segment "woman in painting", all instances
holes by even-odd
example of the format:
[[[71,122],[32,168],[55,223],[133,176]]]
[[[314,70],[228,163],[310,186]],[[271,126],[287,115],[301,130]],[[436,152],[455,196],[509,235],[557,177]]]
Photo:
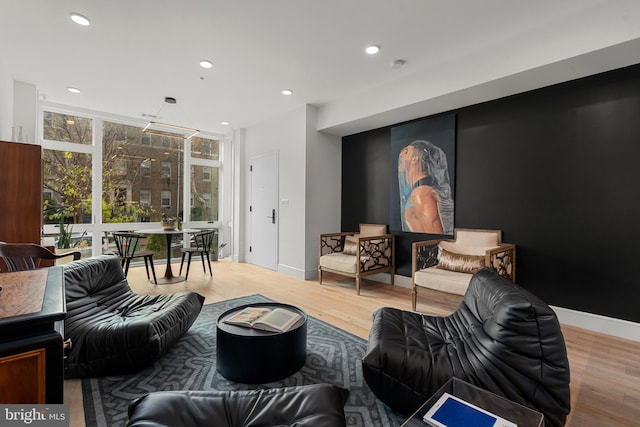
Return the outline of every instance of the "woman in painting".
[[[415,140],[400,152],[398,160],[398,175],[400,195],[400,204],[402,224],[402,230],[406,231],[435,234],[453,234],[453,209],[454,203],[452,197],[448,169],[447,159],[442,149],[428,141],[422,140]]]

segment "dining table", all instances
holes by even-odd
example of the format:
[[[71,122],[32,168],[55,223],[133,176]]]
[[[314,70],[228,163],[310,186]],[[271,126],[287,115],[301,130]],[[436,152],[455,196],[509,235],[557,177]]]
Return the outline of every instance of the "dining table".
[[[148,229],[136,230],[135,233],[147,235],[164,235],[166,239],[167,257],[165,273],[163,277],[158,277],[156,284],[160,285],[165,284],[171,284],[181,282],[186,280],[184,276],[176,275],[173,274],[171,263],[171,247],[173,239],[173,236],[188,233],[195,233],[202,230],[196,229],[164,229],[160,228],[158,229]]]

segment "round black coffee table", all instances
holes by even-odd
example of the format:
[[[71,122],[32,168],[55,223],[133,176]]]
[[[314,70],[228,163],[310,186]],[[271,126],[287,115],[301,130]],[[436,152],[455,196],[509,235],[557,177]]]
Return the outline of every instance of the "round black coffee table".
[[[278,303],[254,303],[233,308],[220,315],[216,325],[216,368],[221,375],[230,380],[250,384],[256,384],[272,382],[286,377],[296,372],[304,365],[306,358],[307,316],[305,312],[295,306]],[[262,307],[275,308],[280,307],[297,312],[302,316],[290,329],[284,332],[270,332],[223,323],[225,319],[247,307]]]

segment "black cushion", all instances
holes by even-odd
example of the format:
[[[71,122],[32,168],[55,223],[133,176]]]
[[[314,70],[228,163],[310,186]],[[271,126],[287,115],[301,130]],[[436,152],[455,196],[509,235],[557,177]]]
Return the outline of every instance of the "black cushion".
[[[123,374],[137,371],[162,355],[189,329],[199,314],[205,298],[194,292],[185,291],[164,295],[138,295],[131,290],[125,277],[118,256],[102,255],[65,264],[63,268],[65,281],[67,313],[64,323],[65,339],[71,339],[72,347],[67,359],[67,369],[65,374],[66,378]]]
[[[543,413],[548,426],[563,426],[570,409],[569,367],[564,339],[556,315],[550,307],[534,295],[486,267],[475,273],[460,306],[452,315],[445,317],[430,316],[386,307],[375,312],[366,355],[363,359],[363,374],[369,386],[379,398],[393,409],[408,414],[415,410],[451,377],[456,377]]]
[[[244,391],[163,391],[150,393],[135,400],[129,405],[129,419],[128,426],[146,427],[161,426],[217,427],[272,426],[323,427],[338,427],[345,426],[344,406],[349,392],[343,388],[327,384],[315,384],[313,385]]]

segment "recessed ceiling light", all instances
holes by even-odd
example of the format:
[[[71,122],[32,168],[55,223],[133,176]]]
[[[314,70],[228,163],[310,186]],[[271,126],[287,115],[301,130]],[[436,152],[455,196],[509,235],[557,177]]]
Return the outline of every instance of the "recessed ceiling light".
[[[226,126],[230,124],[228,121],[221,121],[220,124]]]
[[[90,24],[90,20],[86,17],[80,14],[76,13],[72,13],[70,14],[72,21],[82,26],[89,26]]]
[[[208,69],[213,67],[213,63],[211,61],[204,59],[199,61],[201,62],[199,63],[202,68],[206,68]]]
[[[81,92],[78,88],[73,87],[69,87],[66,89],[70,92],[75,93],[77,94]]]
[[[373,45],[366,47],[365,52],[370,55],[377,54],[380,50],[380,46],[376,45]]]
[[[289,89],[284,89],[283,91],[282,89],[282,94],[288,96],[293,94],[293,91]]]

